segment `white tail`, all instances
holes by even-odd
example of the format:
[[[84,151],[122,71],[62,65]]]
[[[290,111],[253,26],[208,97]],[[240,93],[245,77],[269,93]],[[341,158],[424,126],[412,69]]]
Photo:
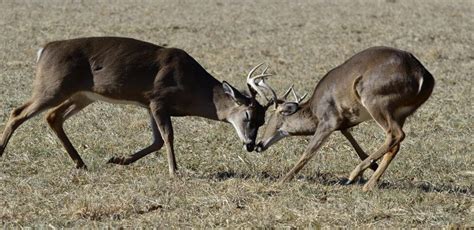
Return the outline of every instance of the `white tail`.
[[[43,48],[40,48],[37,52],[37,57],[36,61],[37,63],[40,59],[41,55],[43,51]]]

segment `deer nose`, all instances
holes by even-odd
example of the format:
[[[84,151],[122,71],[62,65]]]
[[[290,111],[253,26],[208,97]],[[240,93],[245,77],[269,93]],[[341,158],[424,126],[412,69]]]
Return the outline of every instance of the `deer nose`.
[[[254,150],[255,144],[254,142],[249,142],[251,143],[247,143],[245,144],[245,148],[248,152],[252,152]]]
[[[262,142],[260,141],[255,147],[255,151],[257,152],[261,152],[265,151],[265,149]]]

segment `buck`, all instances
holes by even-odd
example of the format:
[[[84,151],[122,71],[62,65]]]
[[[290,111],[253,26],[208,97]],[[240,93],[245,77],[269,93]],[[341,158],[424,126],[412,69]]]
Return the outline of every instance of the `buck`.
[[[351,173],[346,184],[352,183],[365,170],[370,167],[376,171],[363,187],[364,191],[372,190],[398,151],[405,135],[402,129],[407,117],[415,112],[431,95],[434,85],[434,78],[411,53],[387,47],[373,47],[358,53],[339,66],[331,70],[319,81],[310,99],[302,104],[304,97],[298,97],[291,86],[282,99],[277,99],[274,91],[275,110],[268,122],[264,131],[263,140],[257,144],[256,151],[263,151],[286,136],[313,135],[303,155],[292,169],[283,177],[282,182],[289,182],[316,153],[323,143],[334,131],[339,130],[352,144],[362,161]],[[375,152],[368,156],[360,147],[348,129],[372,118],[384,130],[386,137],[385,142]],[[291,90],[297,100],[293,101],[285,100]],[[379,166],[374,162],[383,157]]]
[[[258,129],[264,122],[265,107],[256,100],[256,95],[262,93],[257,82],[270,75],[266,71],[268,67],[260,75],[252,76],[261,65],[254,67],[247,76],[248,95],[242,93],[225,81],[221,82],[212,77],[200,64],[184,51],[176,48],[165,48],[150,43],[128,38],[112,37],[93,37],[50,42],[38,52],[36,75],[31,99],[12,111],[0,141],[0,156],[2,155],[12,134],[22,123],[41,112],[49,109],[46,120],[78,168],[86,168],[85,164],[63,130],[64,121],[97,100],[115,103],[135,104],[148,110],[153,136],[152,145],[126,157],[113,157],[107,162],[124,165],[130,164],[152,152],[157,151],[164,145],[166,146],[170,175],[176,175],[177,166],[173,145],[173,132],[171,116],[197,116],[231,123],[248,152],[253,150]]]

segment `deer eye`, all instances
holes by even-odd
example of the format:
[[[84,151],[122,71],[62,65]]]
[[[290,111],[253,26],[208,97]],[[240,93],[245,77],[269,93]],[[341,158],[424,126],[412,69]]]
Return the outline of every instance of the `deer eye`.
[[[245,111],[245,117],[244,122],[249,122],[250,120],[250,116],[248,111]]]

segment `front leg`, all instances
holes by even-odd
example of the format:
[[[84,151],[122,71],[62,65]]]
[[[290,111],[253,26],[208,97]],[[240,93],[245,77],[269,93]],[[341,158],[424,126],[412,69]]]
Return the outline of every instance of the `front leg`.
[[[361,160],[365,160],[368,156],[362,149],[357,142],[348,129],[342,129],[341,132],[351,144],[355,150],[357,154]],[[377,170],[378,166],[378,164],[374,162],[372,162],[370,166],[370,167],[373,171]]]
[[[110,163],[122,165],[127,165],[131,164],[149,154],[153,152],[157,151],[161,149],[164,143],[162,139],[160,131],[159,131],[153,115],[149,111],[150,119],[150,124],[152,131],[153,136],[153,140],[152,144],[145,148],[137,152],[126,157],[111,157],[107,163]]]
[[[177,166],[174,150],[173,141],[174,137],[171,119],[170,115],[162,109],[151,105],[151,112],[161,135],[167,150],[169,169],[170,176],[172,177],[176,176]]]
[[[309,160],[313,157],[324,142],[334,130],[334,129],[327,124],[324,124],[320,123],[317,128],[315,133],[312,138],[307,148],[306,149],[304,154],[297,163],[285,176],[281,181],[280,183],[288,182],[292,180],[297,173],[302,169]]]

